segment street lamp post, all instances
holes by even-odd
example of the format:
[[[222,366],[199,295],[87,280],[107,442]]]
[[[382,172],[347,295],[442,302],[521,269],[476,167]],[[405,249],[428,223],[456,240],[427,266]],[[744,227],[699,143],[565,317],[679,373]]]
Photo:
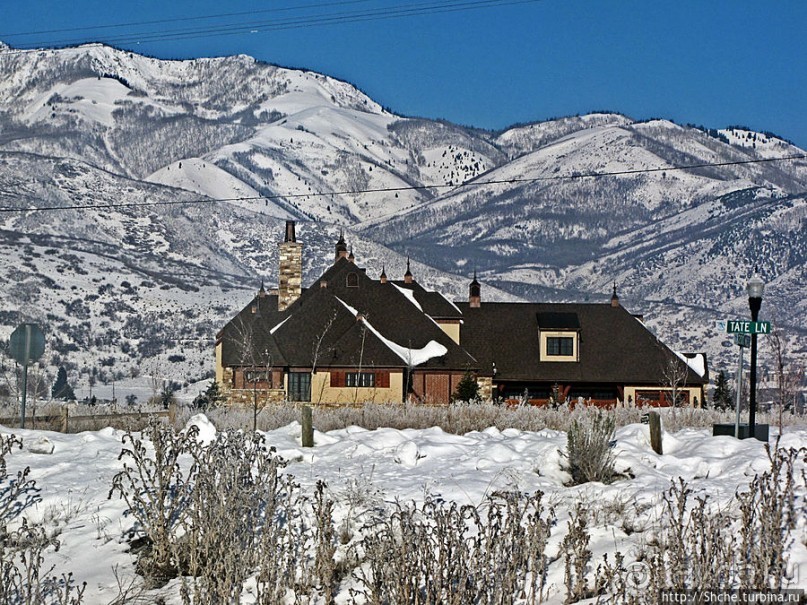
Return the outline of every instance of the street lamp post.
[[[757,343],[757,333],[752,333],[751,338],[750,365],[749,390],[749,436],[755,437],[756,385]],[[747,285],[747,290],[752,321],[757,322],[761,306],[764,283],[758,276],[754,275],[749,281]]]

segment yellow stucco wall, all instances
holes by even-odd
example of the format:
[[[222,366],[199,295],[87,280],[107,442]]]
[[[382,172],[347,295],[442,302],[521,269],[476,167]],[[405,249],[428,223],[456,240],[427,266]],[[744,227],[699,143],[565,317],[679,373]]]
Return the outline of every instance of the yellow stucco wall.
[[[223,384],[224,372],[222,361],[222,342],[218,342],[215,347],[215,380],[221,385]]]
[[[460,344],[460,322],[443,322],[437,321],[438,325],[456,344]]]
[[[318,372],[312,377],[311,394],[312,403],[350,404],[357,403],[386,403],[402,401],[403,393],[403,372],[390,373],[390,388],[366,387],[330,387],[330,372]]]

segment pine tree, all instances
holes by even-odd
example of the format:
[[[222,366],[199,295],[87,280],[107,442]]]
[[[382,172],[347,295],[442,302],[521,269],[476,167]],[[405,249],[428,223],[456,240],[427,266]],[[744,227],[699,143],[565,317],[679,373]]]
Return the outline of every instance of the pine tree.
[[[67,373],[64,367],[62,365],[58,371],[56,380],[51,391],[52,398],[56,399],[60,399],[68,401],[76,399],[73,389],[68,383]]]
[[[715,383],[715,388],[712,397],[713,407],[716,409],[730,409],[733,405],[733,394],[731,389],[729,386],[725,373],[721,370],[718,374]]]
[[[194,407],[202,411],[217,407],[224,399],[223,395],[221,393],[219,384],[215,381],[213,381],[204,392],[200,393],[193,401]]]
[[[477,400],[479,396],[479,387],[477,381],[470,371],[466,371],[463,377],[457,385],[453,398],[456,401],[467,401],[469,402]]]

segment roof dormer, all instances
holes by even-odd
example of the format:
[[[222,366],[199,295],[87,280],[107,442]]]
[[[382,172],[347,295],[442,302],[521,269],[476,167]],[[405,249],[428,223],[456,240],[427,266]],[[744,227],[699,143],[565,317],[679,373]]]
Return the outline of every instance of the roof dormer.
[[[539,361],[544,362],[578,362],[580,358],[580,322],[576,313],[541,312],[537,314],[540,344]]]

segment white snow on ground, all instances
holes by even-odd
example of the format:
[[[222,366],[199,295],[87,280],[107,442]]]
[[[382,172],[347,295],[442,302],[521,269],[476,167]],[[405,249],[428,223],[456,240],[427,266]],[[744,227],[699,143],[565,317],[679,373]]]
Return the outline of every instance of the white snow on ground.
[[[290,462],[284,471],[294,475],[305,493],[312,493],[318,480],[324,480],[337,505],[334,515],[347,514],[346,489],[358,482],[368,498],[377,498],[380,504],[423,499],[425,494],[437,494],[449,501],[480,506],[493,490],[545,491],[547,502],[554,506],[559,517],[547,553],[556,554],[570,511],[578,501],[602,513],[590,525],[593,562],[600,562],[604,553],[622,550],[628,563],[646,536],[642,530],[627,535],[620,520],[636,503],[649,505],[642,518],[651,522],[661,510],[660,496],[677,476],[684,478],[696,495],[706,495],[719,506],[729,502],[737,490],[743,491],[756,473],[764,472],[769,466],[764,444],[754,440],[739,441],[731,437],[712,437],[707,429],[689,429],[663,436],[664,455],[656,455],[650,447],[648,426],[631,424],[616,431],[616,469],[634,477],[609,484],[593,483],[565,488],[569,475],[562,469],[566,433],[549,430],[537,432],[491,429],[459,435],[449,434],[437,427],[424,430],[379,429],[371,431],[356,427],[315,434],[315,448],[301,448],[301,425],[294,423],[265,433],[267,442]],[[121,535],[133,525],[122,500],[107,498],[113,475],[120,470],[121,431],[109,428],[94,432],[67,434],[28,430],[13,430],[24,439],[25,447],[7,456],[10,474],[29,465],[42,501],[24,512],[27,517],[61,527],[61,549],[48,554],[47,562],[54,565],[57,573],[72,571],[79,582],[87,581],[86,604],[105,605],[117,596],[116,572],[122,581],[133,580],[135,559]],[[796,573],[795,586],[807,585],[807,518],[799,520],[789,551],[791,569]],[[548,579],[551,587],[548,603],[563,603],[563,558],[551,564]],[[807,445],[807,428],[785,429],[780,446],[797,448]],[[200,428],[200,439],[210,441],[217,431],[203,414],[188,421]],[[800,475],[805,465],[800,460],[796,469],[798,506],[803,506],[807,490]],[[168,603],[179,603],[175,581],[151,596],[166,595]],[[12,431],[0,425],[0,435]]]

